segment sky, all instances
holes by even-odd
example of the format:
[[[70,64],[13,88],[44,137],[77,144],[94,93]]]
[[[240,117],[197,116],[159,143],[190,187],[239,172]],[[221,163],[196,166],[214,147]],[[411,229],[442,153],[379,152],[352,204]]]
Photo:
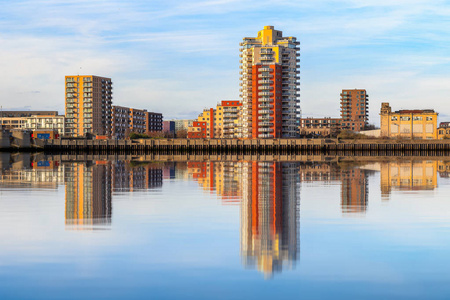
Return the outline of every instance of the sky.
[[[365,88],[369,95],[369,123],[379,124],[379,111],[381,102],[390,102],[392,110],[433,108],[440,113],[440,121],[450,120],[450,1],[432,0],[369,0],[365,1],[347,0],[284,1],[210,0],[181,1],[175,0],[154,1],[122,0],[0,0],[0,104],[4,110],[57,110],[64,114],[64,76],[81,74],[111,77],[114,84],[113,104],[162,112],[165,119],[178,118],[195,118],[204,108],[213,107],[223,99],[239,99],[239,44],[245,36],[254,36],[266,25],[271,25],[287,36],[295,36],[301,43],[300,82],[302,115],[312,117],[339,117],[339,94],[342,89]]]

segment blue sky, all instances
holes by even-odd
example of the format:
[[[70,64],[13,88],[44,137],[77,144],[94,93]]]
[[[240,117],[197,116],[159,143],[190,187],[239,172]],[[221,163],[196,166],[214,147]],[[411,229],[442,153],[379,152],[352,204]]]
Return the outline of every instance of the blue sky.
[[[44,109],[64,111],[64,76],[72,74],[92,74],[111,77],[114,83],[114,104],[162,112],[166,118],[193,118],[204,108],[213,106],[222,99],[237,99],[239,94],[239,43],[244,36],[254,36],[265,25],[273,25],[286,35],[295,36],[301,41],[301,104],[303,116],[339,116],[339,93],[342,88],[366,88],[370,101],[370,122],[379,123],[378,114],[381,102],[389,101],[394,110],[405,108],[433,108],[440,113],[441,121],[450,120],[449,92],[450,88],[450,1],[395,0],[341,1],[326,0],[306,1],[237,1],[231,0],[197,1],[48,0],[24,0],[12,1],[0,0],[0,102],[4,109]]]

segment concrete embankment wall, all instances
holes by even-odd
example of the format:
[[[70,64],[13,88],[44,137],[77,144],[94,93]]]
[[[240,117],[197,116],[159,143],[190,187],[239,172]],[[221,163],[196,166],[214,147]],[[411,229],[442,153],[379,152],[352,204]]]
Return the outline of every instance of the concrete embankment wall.
[[[406,140],[402,141],[384,140],[348,140],[326,139],[251,139],[245,140],[227,139],[144,139],[142,140],[51,140],[46,142],[43,146],[44,150],[55,151],[156,151],[181,152],[218,152],[235,153],[248,152],[252,153],[261,152],[286,152],[309,151],[397,151],[450,151],[450,141],[444,140]]]
[[[249,139],[245,140],[229,139],[153,139],[131,140],[84,140],[80,139],[74,140],[59,139],[55,140],[35,140],[34,147],[38,149],[50,152],[99,152],[110,151],[153,152],[196,153],[200,152],[223,153],[270,153],[287,152],[291,153],[304,151],[341,152],[380,152],[384,151],[393,152],[418,151],[450,151],[450,140],[348,140],[326,139]],[[23,143],[24,149],[29,146]],[[17,146],[14,149],[22,148]],[[3,148],[7,150],[11,148]]]

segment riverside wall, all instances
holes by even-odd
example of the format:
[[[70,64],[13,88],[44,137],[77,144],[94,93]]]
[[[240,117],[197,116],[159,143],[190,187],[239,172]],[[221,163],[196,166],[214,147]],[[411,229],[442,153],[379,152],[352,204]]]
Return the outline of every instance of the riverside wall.
[[[309,151],[332,152],[366,152],[377,153],[387,152],[391,153],[402,152],[438,151],[443,153],[450,152],[450,140],[389,140],[375,139],[353,140],[325,139],[151,139],[129,140],[98,140],[76,139],[56,139],[54,140],[35,140],[30,144],[22,143],[25,147],[12,144],[7,147],[0,145],[0,150],[7,151],[29,151],[62,152],[74,153],[79,152],[135,152],[196,153],[204,152],[213,153],[229,153],[233,154],[248,153],[292,153]]]

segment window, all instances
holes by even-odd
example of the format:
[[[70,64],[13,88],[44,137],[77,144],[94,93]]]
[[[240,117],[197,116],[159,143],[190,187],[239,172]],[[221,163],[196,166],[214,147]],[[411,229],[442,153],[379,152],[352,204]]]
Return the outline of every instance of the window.
[[[399,118],[401,119],[399,120],[404,121],[409,121],[412,119],[408,116],[403,116]]]
[[[413,119],[415,121],[421,121],[424,119],[422,117],[418,116],[414,116]]]
[[[426,117],[426,121],[432,121],[433,119],[433,117]]]
[[[397,121],[397,116],[392,116],[391,119],[391,121]]]

